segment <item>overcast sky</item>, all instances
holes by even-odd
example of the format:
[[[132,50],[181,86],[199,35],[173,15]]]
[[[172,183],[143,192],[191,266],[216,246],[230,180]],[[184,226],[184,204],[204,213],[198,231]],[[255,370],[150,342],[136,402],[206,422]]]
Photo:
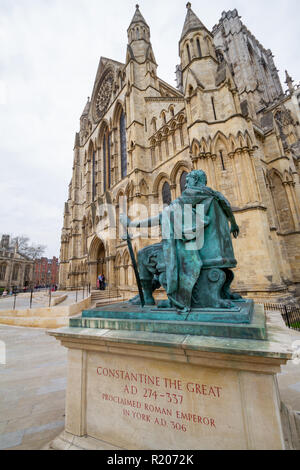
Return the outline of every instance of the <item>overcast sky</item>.
[[[75,133],[78,129],[80,116],[87,99],[91,95],[97,67],[101,56],[124,62],[126,53],[127,30],[135,10],[135,0],[0,0],[0,222],[0,233],[27,234],[33,242],[47,245],[47,256],[59,255],[60,235],[63,218],[63,210],[72,173],[73,147]],[[219,21],[222,11],[237,8],[245,24],[264,46],[272,50],[283,80],[285,67],[296,81],[300,81],[299,47],[300,41],[299,17],[300,9],[299,0],[213,0],[209,1],[193,0],[192,8],[209,30]],[[139,7],[151,29],[152,44],[159,67],[158,73],[161,78],[175,86],[175,67],[178,62],[178,44],[186,13],[186,0],[142,0]]]

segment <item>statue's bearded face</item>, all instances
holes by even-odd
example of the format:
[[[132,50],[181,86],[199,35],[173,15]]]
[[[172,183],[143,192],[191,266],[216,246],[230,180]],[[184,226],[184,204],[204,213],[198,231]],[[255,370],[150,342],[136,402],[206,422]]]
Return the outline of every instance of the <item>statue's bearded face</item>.
[[[194,171],[190,173],[189,173],[186,179],[186,188],[187,188],[206,185],[206,178],[204,173],[203,175],[203,179],[200,174],[195,171]]]

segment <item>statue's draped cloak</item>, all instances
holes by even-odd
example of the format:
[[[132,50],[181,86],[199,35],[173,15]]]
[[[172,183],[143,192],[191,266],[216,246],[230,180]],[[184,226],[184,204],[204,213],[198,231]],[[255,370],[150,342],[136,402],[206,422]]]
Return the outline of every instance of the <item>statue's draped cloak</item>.
[[[169,223],[170,237],[162,239],[162,245],[166,270],[167,293],[169,298],[177,308],[183,309],[191,307],[193,289],[198,279],[203,268],[235,268],[237,263],[234,256],[230,230],[228,220],[220,201],[222,198],[222,203],[230,207],[229,202],[220,194],[206,187],[187,188],[181,196],[170,205],[167,210],[170,212]],[[182,207],[187,204],[192,206],[194,216],[192,229],[195,235],[197,230],[199,230],[199,226],[196,227],[196,205],[202,204],[204,211],[204,242],[201,249],[191,250],[187,249],[188,245],[192,243],[190,235],[185,236],[187,228],[183,217],[182,222],[182,231],[183,235],[180,239],[176,239],[174,235],[176,228],[176,223],[175,218],[178,213],[175,208],[179,205]],[[161,221],[165,217],[161,215]],[[190,232],[190,226],[187,231]]]

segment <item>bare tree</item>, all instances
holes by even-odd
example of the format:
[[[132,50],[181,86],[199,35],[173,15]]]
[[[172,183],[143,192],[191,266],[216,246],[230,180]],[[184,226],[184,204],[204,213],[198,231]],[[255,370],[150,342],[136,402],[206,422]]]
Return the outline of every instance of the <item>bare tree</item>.
[[[20,254],[24,255],[29,258],[34,260],[40,258],[44,253],[46,249],[46,245],[36,244],[30,244],[30,240],[29,237],[22,235],[23,236],[19,236],[12,238],[12,244],[13,246],[17,246],[17,250]]]

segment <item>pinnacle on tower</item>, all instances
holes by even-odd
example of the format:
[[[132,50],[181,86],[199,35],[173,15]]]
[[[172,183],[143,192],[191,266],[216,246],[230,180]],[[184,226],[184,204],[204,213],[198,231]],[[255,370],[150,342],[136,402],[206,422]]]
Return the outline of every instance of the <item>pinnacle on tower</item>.
[[[286,77],[286,81],[285,83],[294,82],[294,80],[292,80],[292,78],[289,74],[287,70],[285,70]]]
[[[285,73],[286,75],[286,79],[285,83],[287,84],[291,94],[294,92],[294,88],[293,83],[294,81],[287,71],[286,69]]]
[[[87,100],[87,102],[83,111],[82,116],[88,115],[90,107],[90,97],[88,97]]]
[[[187,8],[187,13],[182,33],[180,41],[190,32],[196,30],[203,29],[207,29],[193,11],[191,7],[191,3],[189,1],[186,6]]]
[[[132,20],[130,24],[128,29],[129,29],[136,23],[144,23],[149,29],[149,27],[147,23],[141,13],[139,9],[139,5],[137,3],[136,7],[136,10]]]

